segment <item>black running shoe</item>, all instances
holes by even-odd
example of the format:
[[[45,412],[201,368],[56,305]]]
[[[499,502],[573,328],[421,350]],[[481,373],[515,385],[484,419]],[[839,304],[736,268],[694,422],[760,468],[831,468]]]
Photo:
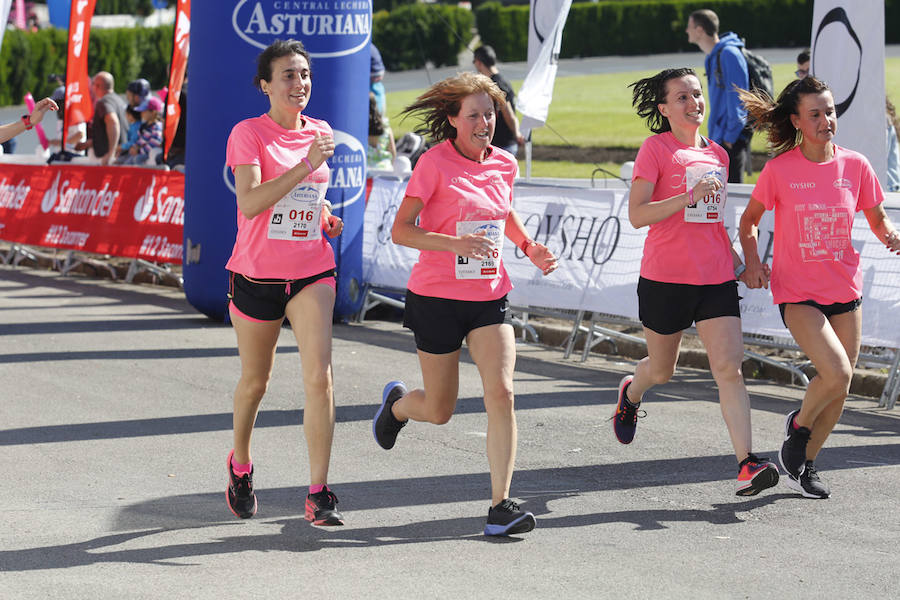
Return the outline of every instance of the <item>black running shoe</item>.
[[[305,504],[305,519],[315,525],[324,526],[340,526],[344,525],[342,514],[336,510],[336,505],[338,500],[333,492],[326,486],[323,490],[317,493],[308,495]]]
[[[824,499],[830,497],[830,488],[820,478],[813,461],[806,460],[803,471],[797,479],[789,475],[787,479],[787,485],[792,489],[801,493],[804,498]]]
[[[739,465],[739,472],[736,485],[736,496],[753,496],[765,489],[775,486],[779,480],[778,468],[770,461],[750,453]]]
[[[785,439],[779,453],[779,461],[782,467],[791,478],[799,479],[806,462],[806,449],[811,433],[809,429],[805,427],[794,428],[794,420],[800,410],[795,410],[787,415],[785,423]]]
[[[616,410],[612,418],[613,422],[614,432],[619,442],[623,444],[630,444],[635,436],[637,421],[638,417],[643,417],[647,413],[638,410],[640,403],[636,404],[632,404],[627,398],[627,390],[634,377],[630,375],[623,377],[619,384]]]
[[[399,431],[407,424],[407,421],[400,421],[394,417],[391,409],[394,403],[407,393],[407,389],[403,381],[391,381],[384,387],[382,403],[373,419],[372,428],[375,439],[382,448],[388,450],[394,447]]]
[[[252,481],[253,469],[251,465],[251,473],[238,477],[233,471],[231,465],[234,449],[228,455],[226,466],[229,478],[229,482],[226,494],[227,503],[232,513],[236,516],[245,519],[252,517],[257,511],[257,499],[253,490],[253,485]]]
[[[521,511],[519,505],[510,499],[504,499],[496,506],[489,509],[486,525],[484,529],[484,535],[491,536],[504,536],[528,532],[534,529],[536,522],[532,513]]]

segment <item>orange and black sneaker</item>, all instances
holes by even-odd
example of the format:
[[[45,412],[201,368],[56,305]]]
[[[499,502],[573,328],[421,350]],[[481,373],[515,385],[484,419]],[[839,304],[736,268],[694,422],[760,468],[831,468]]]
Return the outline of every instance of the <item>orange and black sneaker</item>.
[[[309,494],[306,499],[305,506],[305,519],[314,525],[323,526],[344,526],[343,515],[335,509],[339,499],[334,494],[326,485],[323,490],[314,494]]]
[[[613,422],[614,432],[618,441],[623,444],[630,444],[633,440],[636,431],[637,419],[646,415],[645,411],[639,410],[640,403],[636,404],[631,403],[627,397],[627,390],[634,377],[630,375],[624,377],[620,382],[618,389],[617,403],[615,412],[612,418]]]
[[[226,493],[227,504],[231,512],[236,516],[245,519],[252,517],[257,511],[257,499],[253,490],[252,475],[253,477],[253,466],[250,472],[241,476],[236,475],[231,467],[234,449],[228,455],[226,466],[229,481]]]
[[[779,474],[776,465],[766,459],[750,453],[739,465],[739,472],[736,484],[736,496],[753,496],[768,488],[775,486],[779,480]]]

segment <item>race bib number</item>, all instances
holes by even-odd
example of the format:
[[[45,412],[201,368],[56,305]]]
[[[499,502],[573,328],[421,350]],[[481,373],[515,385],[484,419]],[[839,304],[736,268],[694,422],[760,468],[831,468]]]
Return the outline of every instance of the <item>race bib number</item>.
[[[504,242],[505,220],[489,220],[487,221],[457,221],[456,232],[457,236],[481,232],[492,242],[493,246],[488,257],[483,259],[478,259],[461,256],[456,256],[456,263],[455,274],[457,279],[493,279],[500,276],[500,264]]]
[[[719,180],[723,187],[712,194],[707,195],[700,198],[694,196],[694,204],[688,205],[684,210],[684,221],[691,223],[717,223],[723,221],[725,207],[727,199],[727,177],[724,167],[707,164],[686,166],[686,190],[690,190],[703,178],[711,176]]]
[[[322,233],[322,227],[321,220],[325,185],[308,182],[301,182],[279,201],[273,208],[268,230],[268,239],[292,241],[316,241],[321,239]]]

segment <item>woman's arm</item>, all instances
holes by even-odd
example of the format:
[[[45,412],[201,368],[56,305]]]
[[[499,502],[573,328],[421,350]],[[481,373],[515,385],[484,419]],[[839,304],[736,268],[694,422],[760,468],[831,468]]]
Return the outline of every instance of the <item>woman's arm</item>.
[[[632,184],[629,196],[629,219],[633,227],[639,228],[659,222],[677,213],[693,203],[693,198],[699,199],[722,188],[722,183],[713,177],[702,178],[692,190],[655,202],[651,202],[655,184],[638,176]]]
[[[303,160],[280,176],[265,182],[261,182],[261,168],[256,165],[236,165],[234,172],[238,208],[246,218],[251,219],[273,206],[300,182],[306,178],[334,153],[334,137],[316,134],[316,138],[311,146],[306,158],[310,166]]]
[[[548,275],[558,267],[557,259],[547,247],[535,241],[528,236],[524,225],[515,210],[512,208],[505,224],[505,234],[531,261],[536,266],[540,269],[544,275]]]
[[[865,215],[868,221],[871,230],[882,243],[893,253],[900,254],[900,234],[888,217],[882,205],[879,204],[875,206],[864,210]]]
[[[758,253],[758,225],[762,216],[766,210],[763,204],[751,197],[751,198],[741,217],[739,227],[739,238],[744,254],[746,269],[741,278],[748,288],[768,287],[769,271],[768,266],[761,263]]]
[[[391,231],[393,243],[422,250],[441,251],[448,251],[460,256],[481,259],[488,257],[494,244],[482,234],[467,234],[463,236],[455,236],[428,231],[416,225],[416,220],[419,214],[424,207],[424,202],[419,198],[406,195],[397,211]]]

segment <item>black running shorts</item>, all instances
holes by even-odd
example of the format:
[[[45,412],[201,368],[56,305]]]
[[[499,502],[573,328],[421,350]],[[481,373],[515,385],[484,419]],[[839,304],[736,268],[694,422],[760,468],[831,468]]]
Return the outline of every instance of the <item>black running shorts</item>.
[[[448,354],[460,349],[463,341],[470,331],[480,327],[510,322],[509,305],[506,296],[495,300],[483,301],[465,301],[417,295],[407,289],[403,325],[413,331],[417,348],[422,351],[433,354]]]
[[[306,278],[296,279],[258,279],[231,272],[228,296],[231,301],[231,312],[250,321],[272,321],[282,319],[285,315],[286,304],[304,288],[317,282],[334,286],[336,273],[334,269],[329,270]]]
[[[816,308],[828,318],[837,315],[856,311],[861,307],[862,298],[858,298],[849,302],[823,305],[811,300],[792,303],[780,303],[779,306],[782,322],[787,326],[785,322],[785,309],[788,304],[798,304],[807,305]]]
[[[727,316],[741,317],[736,281],[728,281],[720,284],[698,285],[658,282],[640,277],[638,285],[639,309],[639,317],[643,325],[654,332],[664,335],[670,335],[687,329],[694,323],[709,319]]]

